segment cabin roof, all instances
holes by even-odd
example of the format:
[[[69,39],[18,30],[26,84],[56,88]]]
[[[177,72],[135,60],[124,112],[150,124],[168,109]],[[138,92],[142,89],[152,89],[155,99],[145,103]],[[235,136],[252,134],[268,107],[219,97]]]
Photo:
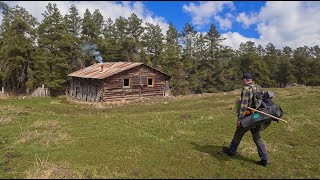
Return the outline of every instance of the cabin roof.
[[[142,63],[132,62],[108,62],[104,63],[98,63],[84,68],[71,73],[67,76],[75,77],[86,78],[99,79],[103,79],[114,75],[119,73],[133,68],[138,66],[143,65],[150,68],[155,70],[163,74],[169,78],[171,78],[171,76],[165,73],[161,72],[161,71],[149,66]]]

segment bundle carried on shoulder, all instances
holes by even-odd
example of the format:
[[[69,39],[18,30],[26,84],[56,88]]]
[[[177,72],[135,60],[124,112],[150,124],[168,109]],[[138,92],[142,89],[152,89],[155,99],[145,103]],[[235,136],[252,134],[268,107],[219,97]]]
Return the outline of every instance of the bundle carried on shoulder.
[[[253,127],[258,127],[262,130],[266,129],[267,127],[271,125],[272,120],[276,121],[280,121],[276,119],[269,116],[267,115],[275,116],[273,117],[281,118],[283,115],[283,111],[281,107],[273,102],[272,99],[274,95],[274,93],[270,91],[268,91],[264,93],[261,88],[261,86],[259,90],[258,87],[255,91],[253,88],[253,102],[251,108],[258,110],[259,112],[255,111],[250,114],[245,116],[241,121],[241,126],[246,129],[250,129]]]

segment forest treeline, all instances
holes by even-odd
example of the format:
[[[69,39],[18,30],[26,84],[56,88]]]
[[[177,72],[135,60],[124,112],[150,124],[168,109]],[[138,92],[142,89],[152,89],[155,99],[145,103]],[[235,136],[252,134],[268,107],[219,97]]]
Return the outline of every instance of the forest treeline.
[[[30,93],[36,88],[43,84],[55,94],[64,93],[68,85],[68,74],[97,62],[116,62],[120,61],[135,62],[142,62],[158,69],[172,76],[170,87],[174,95],[226,91],[230,91],[240,87],[240,77],[245,72],[253,73],[254,81],[265,87],[284,87],[293,83],[311,86],[320,86],[320,49],[318,45],[313,47],[302,46],[295,49],[287,46],[280,49],[276,48],[271,42],[264,47],[251,42],[241,43],[237,50],[221,44],[224,39],[217,30],[215,25],[211,24],[209,31],[205,33],[197,32],[194,26],[187,22],[184,26],[182,32],[178,32],[171,22],[168,29],[163,35],[161,26],[143,22],[135,13],[128,18],[122,17],[114,19],[104,17],[97,8],[93,13],[87,9],[82,17],[75,5],[71,6],[68,13],[63,17],[56,4],[48,3],[43,13],[43,20],[40,22],[28,12],[24,7],[18,6],[11,8],[5,3],[1,2],[3,18],[0,29],[0,86],[5,87],[6,91],[20,93]]]

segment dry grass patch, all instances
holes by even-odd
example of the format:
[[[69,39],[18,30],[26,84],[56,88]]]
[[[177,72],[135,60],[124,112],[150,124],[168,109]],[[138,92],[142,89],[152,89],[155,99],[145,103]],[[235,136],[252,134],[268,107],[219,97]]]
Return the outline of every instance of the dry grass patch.
[[[2,125],[9,124],[12,120],[12,118],[10,117],[0,117],[0,125]]]
[[[175,132],[174,133],[174,134],[179,136],[183,135],[190,136],[188,135],[193,135],[196,133],[193,131],[189,131],[181,129],[179,129]]]
[[[0,99],[9,99],[13,97],[13,96],[6,93],[2,94],[4,93],[0,92]]]
[[[28,112],[24,112],[21,108],[14,107],[10,105],[6,105],[8,106],[4,106],[0,108],[0,125],[4,125],[8,124],[14,120],[17,115],[27,114],[26,113]]]
[[[0,108],[1,113],[2,112],[13,112],[11,113],[17,112],[21,112],[22,110],[23,109],[12,105],[7,105]]]
[[[56,121],[37,121],[33,123],[32,127],[39,128],[53,129],[57,129],[60,128],[60,122]]]
[[[241,145],[239,147],[239,152],[243,154],[247,154],[251,155],[252,154],[256,154],[258,153],[256,145],[252,142],[241,142]],[[276,144],[267,143],[265,142],[266,149],[268,153],[273,153],[278,151],[279,150],[279,146]]]
[[[79,177],[81,179],[124,179],[124,178],[128,179],[128,177],[127,173],[123,172],[120,171],[118,167],[114,167],[110,168],[106,166],[104,167],[98,168],[98,169],[90,167],[85,168]]]
[[[290,115],[286,116],[286,119],[288,122],[285,127],[286,131],[291,132],[292,132],[296,131],[298,127],[305,125],[309,125],[311,126],[318,127],[318,122],[314,120],[309,118],[308,116],[303,114],[298,114],[300,115]]]
[[[51,101],[50,104],[61,104],[61,100],[54,100],[56,101]]]
[[[15,144],[27,143],[34,142],[39,142],[42,146],[46,147],[50,147],[53,144],[57,144],[62,141],[66,141],[71,139],[69,134],[61,130],[60,129],[60,123],[57,121],[36,121],[30,128],[35,130],[28,130],[24,132],[21,133],[21,138],[17,140]]]
[[[36,157],[36,161],[31,169],[26,172],[26,178],[29,179],[63,179],[78,178],[80,177],[79,174],[74,171],[70,168],[68,163],[65,162],[57,164],[50,162],[46,159],[41,159],[38,157]]]
[[[211,93],[196,94],[186,95],[181,95],[173,97],[173,99],[190,99],[203,97],[218,96],[233,95],[239,95],[241,92],[241,90],[237,90],[239,89],[233,91],[227,92]]]
[[[72,104],[81,105],[85,106],[85,108],[99,109],[103,110],[106,109],[110,109],[114,107],[119,106],[125,105],[130,103],[134,101],[122,101],[106,102],[90,102],[84,101],[73,99],[68,99],[66,100]]]
[[[143,151],[140,146],[133,146],[135,147],[131,147],[128,152],[131,154],[136,154],[140,155],[144,152]]]
[[[310,94],[311,87],[299,86],[295,86],[297,87],[290,87],[282,89],[280,90],[282,91],[276,91],[276,96],[287,98],[296,97],[300,97],[301,95],[305,95],[305,94],[307,90]],[[316,90],[315,92],[317,92]]]

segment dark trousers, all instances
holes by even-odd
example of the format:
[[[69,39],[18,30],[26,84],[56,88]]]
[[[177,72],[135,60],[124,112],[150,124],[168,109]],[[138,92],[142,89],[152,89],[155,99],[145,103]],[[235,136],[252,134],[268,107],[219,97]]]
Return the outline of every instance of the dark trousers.
[[[257,147],[259,156],[262,159],[260,160],[264,160],[268,161],[268,155],[266,150],[265,145],[262,139],[260,134],[260,130],[257,128],[251,128],[250,130],[252,134],[253,139]],[[231,153],[236,153],[238,147],[244,135],[248,130],[244,130],[246,129],[241,127],[236,129],[234,136],[232,140],[229,148]]]

